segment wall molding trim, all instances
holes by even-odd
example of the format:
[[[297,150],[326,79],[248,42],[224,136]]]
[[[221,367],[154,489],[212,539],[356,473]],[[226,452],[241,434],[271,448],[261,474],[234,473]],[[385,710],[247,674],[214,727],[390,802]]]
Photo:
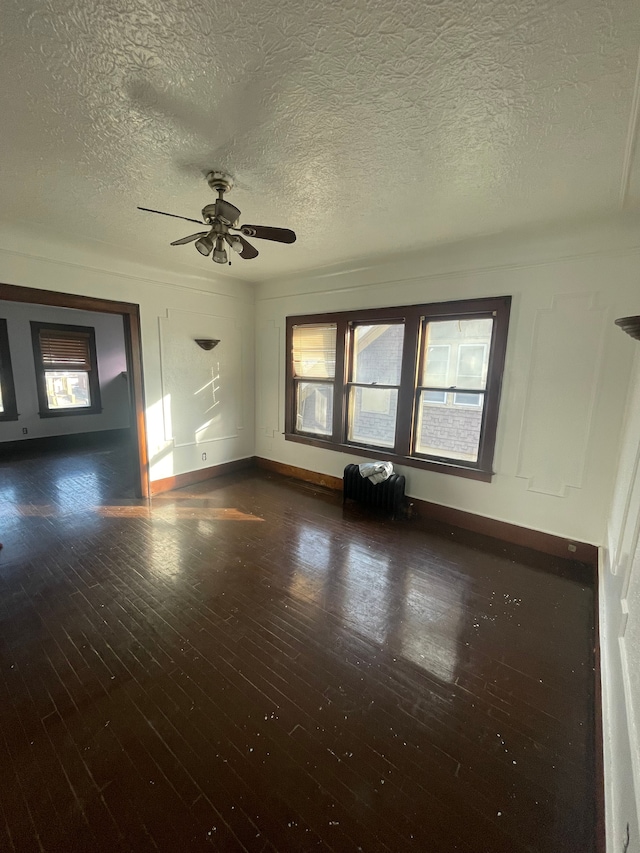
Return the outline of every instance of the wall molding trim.
[[[252,456],[227,462],[153,481],[150,484],[151,497],[170,491],[192,485],[227,474],[254,467],[256,458]]]
[[[603,246],[600,248],[581,252],[553,255],[520,263],[508,261],[491,265],[465,266],[453,269],[446,269],[402,277],[368,281],[343,287],[323,287],[311,290],[300,290],[300,276],[293,282],[289,282],[287,277],[284,281],[285,286],[290,284],[290,289],[273,295],[256,295],[256,303],[299,297],[346,293],[356,293],[365,288],[384,288],[433,280],[462,278],[471,275],[482,275],[489,276],[497,273],[531,269],[558,264],[568,263],[613,255],[640,254],[640,245]],[[368,265],[349,268],[335,272],[322,274],[316,269],[300,274],[320,283],[349,275],[376,270],[378,266]],[[272,278],[257,282],[257,284],[267,286],[280,283],[281,279]]]
[[[595,580],[598,558],[598,550],[597,546],[564,538],[559,536],[478,515],[473,513],[407,496],[411,520],[430,524],[438,522],[550,555],[587,564],[594,571],[591,579]],[[255,463],[259,468],[336,491],[342,491],[342,478],[316,472],[256,456]]]
[[[0,253],[19,258],[38,262],[55,264],[85,271],[98,273],[126,280],[139,282],[167,288],[177,288],[195,292],[206,296],[215,295],[238,300],[250,304],[254,304],[249,300],[245,300],[229,292],[212,288],[210,280],[203,281],[202,286],[174,283],[170,281],[159,279],[124,271],[110,269],[102,266],[76,262],[44,255],[37,255],[0,246]],[[176,276],[182,275],[198,277],[188,266],[184,273],[171,270]],[[239,281],[229,276],[220,276],[230,288]],[[250,282],[240,278],[240,282],[246,284]],[[145,261],[138,261],[140,265],[144,265]],[[123,263],[130,263],[126,259]]]

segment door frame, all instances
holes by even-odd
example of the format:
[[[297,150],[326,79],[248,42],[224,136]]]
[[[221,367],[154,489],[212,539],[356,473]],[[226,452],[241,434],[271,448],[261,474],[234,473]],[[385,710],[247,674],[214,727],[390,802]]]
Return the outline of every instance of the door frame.
[[[124,337],[129,384],[130,406],[134,416],[131,425],[137,453],[137,461],[135,489],[137,497],[149,498],[149,469],[147,449],[142,355],[139,304],[130,303],[9,284],[0,283],[0,301],[28,303],[119,315],[123,317]]]

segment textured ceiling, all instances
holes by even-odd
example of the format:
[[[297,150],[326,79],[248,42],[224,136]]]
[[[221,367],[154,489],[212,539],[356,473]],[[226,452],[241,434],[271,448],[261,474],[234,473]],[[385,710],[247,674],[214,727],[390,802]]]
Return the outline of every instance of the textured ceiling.
[[[214,200],[203,176],[211,168],[226,168],[238,181],[229,199],[242,209],[244,221],[295,228],[299,241],[292,247],[259,242],[261,257],[214,270],[256,280],[333,263],[620,208],[622,186],[627,203],[640,202],[640,178],[634,168],[634,86],[640,40],[638,0],[443,0],[431,3],[420,0],[275,0],[224,2],[213,0],[2,0],[0,186],[4,219],[27,220],[80,239],[93,238],[161,264],[185,263],[213,273],[213,265],[190,246],[170,248],[168,242],[198,229],[186,223],[135,211],[139,204],[197,218],[203,205]]]

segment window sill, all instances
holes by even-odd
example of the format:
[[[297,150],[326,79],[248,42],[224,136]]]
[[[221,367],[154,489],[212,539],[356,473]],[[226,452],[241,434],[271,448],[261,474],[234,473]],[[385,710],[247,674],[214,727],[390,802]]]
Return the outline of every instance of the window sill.
[[[5,412],[0,414],[0,422],[18,421],[19,415],[16,413],[9,413]]]
[[[343,444],[338,444],[294,433],[285,433],[285,440],[308,445],[332,451],[391,461],[395,465],[404,466],[433,471],[483,482],[492,482],[493,472],[450,463],[413,457],[398,456],[382,448],[376,450],[355,445]]]
[[[102,408],[90,407],[92,408],[74,408],[64,409],[39,411],[39,417],[42,418],[71,417],[78,415],[89,415],[102,414]]]

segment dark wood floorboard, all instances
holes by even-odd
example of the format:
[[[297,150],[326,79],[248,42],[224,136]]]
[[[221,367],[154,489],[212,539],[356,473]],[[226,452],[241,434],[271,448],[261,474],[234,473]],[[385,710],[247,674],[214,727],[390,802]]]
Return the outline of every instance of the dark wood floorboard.
[[[150,505],[132,497],[130,451],[117,443],[98,450],[0,457],[0,719],[0,851],[251,851],[364,851],[370,853],[413,850],[431,853],[590,853],[594,852],[593,592],[568,563],[445,529],[432,533],[341,506],[339,497],[262,472],[242,472],[159,497]]]

